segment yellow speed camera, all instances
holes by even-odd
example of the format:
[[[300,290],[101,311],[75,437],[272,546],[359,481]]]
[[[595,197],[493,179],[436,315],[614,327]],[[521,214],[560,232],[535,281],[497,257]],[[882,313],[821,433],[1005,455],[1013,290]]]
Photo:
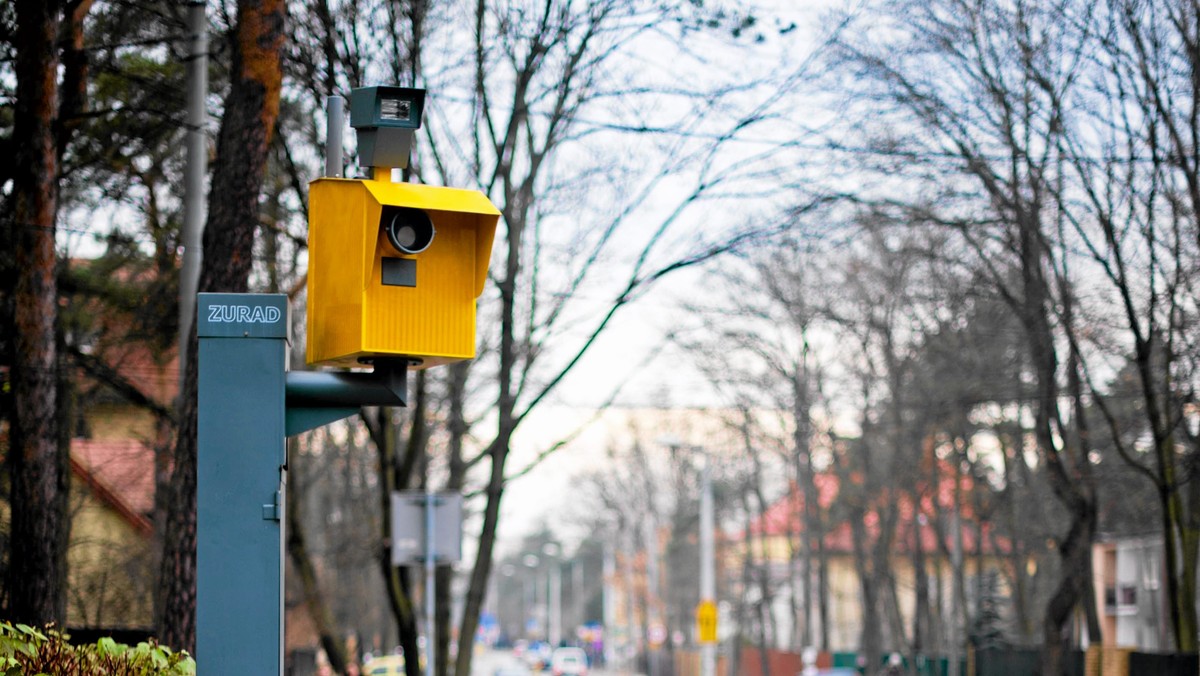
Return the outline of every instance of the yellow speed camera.
[[[310,183],[307,363],[351,367],[382,358],[411,358],[419,368],[472,358],[475,354],[475,304],[484,287],[499,212],[481,192],[384,181],[323,178]]]

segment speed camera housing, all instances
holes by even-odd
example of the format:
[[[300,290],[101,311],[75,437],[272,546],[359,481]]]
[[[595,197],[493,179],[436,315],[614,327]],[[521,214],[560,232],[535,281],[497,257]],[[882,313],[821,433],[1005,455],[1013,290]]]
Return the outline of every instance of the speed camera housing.
[[[418,361],[415,367],[426,367],[475,357],[475,304],[484,287],[499,212],[481,192],[374,180],[322,178],[310,183],[307,363],[351,367],[380,358],[404,357]],[[428,237],[397,243],[395,232],[413,221],[425,225]]]
[[[309,254],[306,362],[313,365],[352,367],[385,359],[404,359],[417,369],[475,357],[475,304],[485,285],[499,210],[479,191],[391,182],[391,164],[382,164],[378,141],[372,155],[362,155],[363,129],[359,128],[360,160],[374,168],[373,179],[320,178],[309,184]],[[419,105],[394,103],[415,90],[379,87],[372,97],[352,92],[352,124],[357,112],[378,131],[382,109],[384,118],[409,116],[403,126],[391,129],[410,132],[419,124]],[[385,161],[397,162],[394,153]],[[400,124],[386,118],[382,123]]]

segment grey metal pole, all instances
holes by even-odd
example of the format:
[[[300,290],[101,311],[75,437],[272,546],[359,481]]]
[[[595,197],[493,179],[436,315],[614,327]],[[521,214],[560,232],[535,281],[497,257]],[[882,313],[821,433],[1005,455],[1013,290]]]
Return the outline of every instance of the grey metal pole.
[[[647,594],[649,606],[646,610],[649,620],[648,624],[651,632],[657,632],[661,624],[661,617],[658,611],[659,599],[658,577],[659,579],[657,525],[653,508],[645,516],[643,536],[646,555],[647,583]],[[656,644],[655,640],[647,636],[647,648],[646,652],[648,676],[661,676],[658,661],[661,644]]]
[[[534,570],[534,587],[538,596],[538,641],[550,642],[550,574],[541,572],[542,564],[539,563],[538,569]]]
[[[204,2],[193,1],[188,6],[189,54],[186,70],[187,82],[187,131],[186,136],[187,162],[185,172],[184,217],[182,239],[184,249],[180,281],[179,326],[179,375],[181,384],[186,369],[189,340],[195,314],[195,306],[202,255],[202,235],[205,217],[204,180],[207,169],[207,154],[205,132],[207,118],[205,100],[208,88],[207,73],[207,58],[208,42],[206,30],[207,21]]]
[[[701,475],[700,534],[700,593],[702,601],[716,602],[714,551],[714,514],[710,462],[705,451]],[[716,666],[716,643],[701,643],[701,676],[715,676]]]
[[[961,647],[959,630],[961,617],[964,611],[963,605],[965,589],[959,583],[963,578],[963,537],[959,506],[959,494],[956,490],[954,506],[952,513],[951,526],[954,530],[953,537],[953,546],[951,554],[953,575],[955,581],[953,585],[954,590],[951,596],[951,615],[952,619],[949,625],[950,639],[948,649],[948,667],[953,673],[957,673]]]
[[[626,608],[632,609],[636,607],[635,578],[633,562],[636,554],[635,536],[632,527],[626,530],[622,542],[624,553],[624,562],[623,571],[625,579],[626,597]],[[627,664],[632,656],[645,645],[646,636],[638,630],[633,612],[625,612],[625,637],[622,662]]]
[[[523,574],[522,577],[523,592],[522,617],[521,635],[527,639],[531,636],[530,628],[530,620],[533,616],[536,610],[536,576],[531,584],[528,574]]]
[[[556,558],[551,558],[549,598],[550,602],[549,617],[549,640],[552,647],[558,647],[562,639],[561,604],[561,572],[560,561]]]
[[[326,100],[327,124],[327,136],[325,162],[325,177],[343,177],[344,168],[342,162],[343,157],[344,109],[344,99],[339,96],[331,95]]]
[[[433,676],[436,654],[435,597],[435,518],[434,514],[435,506],[435,496],[427,482],[425,506],[425,521],[426,525],[424,569],[425,575],[425,598],[426,632],[427,641],[426,654],[425,676]]]
[[[577,548],[575,555],[571,560],[571,576],[572,620],[567,626],[578,628],[584,625],[586,620],[583,608],[584,606],[584,600],[582,591],[583,587],[583,567],[581,562],[578,557],[579,552]]]
[[[612,668],[616,660],[615,640],[616,631],[615,615],[616,600],[615,596],[616,588],[615,580],[616,572],[616,565],[612,542],[606,538],[603,549],[603,567],[602,571],[603,585],[603,602],[602,609],[604,634],[603,639],[604,663],[607,668]],[[612,539],[616,538],[617,534],[614,529]]]

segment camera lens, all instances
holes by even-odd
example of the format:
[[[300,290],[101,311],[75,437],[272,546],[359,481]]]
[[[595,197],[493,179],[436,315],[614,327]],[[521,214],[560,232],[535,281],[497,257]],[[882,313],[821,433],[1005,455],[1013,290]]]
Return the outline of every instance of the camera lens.
[[[415,229],[409,225],[402,225],[394,229],[394,237],[398,247],[399,248],[410,250],[415,242],[417,237]]]
[[[391,213],[390,220],[387,214],[384,215],[385,233],[391,245],[399,252],[405,254],[417,254],[427,249],[433,241],[435,234],[435,230],[427,213],[421,210],[412,208],[395,208]]]

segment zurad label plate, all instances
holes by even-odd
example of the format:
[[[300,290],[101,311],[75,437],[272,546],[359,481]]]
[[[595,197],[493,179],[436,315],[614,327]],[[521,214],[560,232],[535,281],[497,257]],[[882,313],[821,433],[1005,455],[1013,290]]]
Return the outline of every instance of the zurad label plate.
[[[199,293],[198,298],[197,333],[202,337],[288,338],[289,319],[287,297],[283,294],[239,294]]]

